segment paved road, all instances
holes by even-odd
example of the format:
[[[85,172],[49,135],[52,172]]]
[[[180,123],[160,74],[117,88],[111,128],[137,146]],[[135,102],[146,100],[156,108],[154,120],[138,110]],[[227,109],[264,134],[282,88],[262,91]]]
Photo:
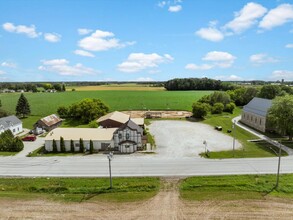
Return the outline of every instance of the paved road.
[[[235,159],[211,160],[200,158],[162,158],[147,156],[133,156],[115,155],[112,165],[112,170],[113,176],[183,176],[206,175],[246,174],[253,174],[276,173],[277,167],[277,158]],[[0,176],[68,176],[101,177],[108,176],[108,161],[105,155],[94,155],[92,156],[58,157],[29,158],[3,157],[0,158]],[[293,156],[283,157],[281,164],[281,173],[293,173]]]

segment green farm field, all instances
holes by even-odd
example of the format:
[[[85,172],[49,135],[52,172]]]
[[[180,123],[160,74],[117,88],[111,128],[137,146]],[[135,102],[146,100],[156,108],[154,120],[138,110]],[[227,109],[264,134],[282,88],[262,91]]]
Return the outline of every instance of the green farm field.
[[[194,102],[203,96],[211,93],[211,91],[74,91],[76,92],[69,91],[62,93],[24,93],[29,102],[31,107],[31,117],[24,119],[24,124],[29,126],[39,118],[56,112],[59,106],[67,106],[75,102],[77,102],[85,98],[96,98],[100,99],[110,107],[110,111],[121,110],[174,110],[184,110],[191,111],[193,102]],[[2,103],[2,108],[14,114],[16,104],[20,94],[18,93],[11,93],[9,94],[0,94],[0,99]]]

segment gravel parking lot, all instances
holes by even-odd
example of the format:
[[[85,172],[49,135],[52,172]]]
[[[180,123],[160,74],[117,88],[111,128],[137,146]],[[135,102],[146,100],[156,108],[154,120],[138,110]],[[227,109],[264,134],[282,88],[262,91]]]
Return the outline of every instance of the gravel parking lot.
[[[216,151],[231,150],[233,146],[233,138],[225,134],[226,131],[217,131],[212,127],[208,125],[201,123],[197,122],[179,121],[170,121],[154,121],[148,126],[151,134],[154,136],[156,143],[158,156],[165,157],[190,157],[199,156],[199,153],[205,152],[205,145],[203,144],[204,140],[207,142],[207,149],[210,151]],[[239,148],[242,146],[237,140],[235,144],[235,149]]]

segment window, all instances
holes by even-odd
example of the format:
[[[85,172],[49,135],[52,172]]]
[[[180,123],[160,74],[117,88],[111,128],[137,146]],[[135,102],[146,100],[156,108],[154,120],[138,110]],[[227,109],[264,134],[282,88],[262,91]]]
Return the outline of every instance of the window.
[[[257,118],[255,118],[255,123],[257,123]]]
[[[75,143],[75,147],[80,147],[80,144],[79,143]]]
[[[125,145],[125,148],[129,148],[131,146],[129,145]]]
[[[259,124],[261,125],[262,121],[260,118]]]
[[[126,133],[126,139],[128,140],[130,137],[129,133]]]
[[[120,132],[118,136],[119,138],[120,140],[122,138],[122,134]]]
[[[13,134],[15,131],[15,129],[13,129]]]

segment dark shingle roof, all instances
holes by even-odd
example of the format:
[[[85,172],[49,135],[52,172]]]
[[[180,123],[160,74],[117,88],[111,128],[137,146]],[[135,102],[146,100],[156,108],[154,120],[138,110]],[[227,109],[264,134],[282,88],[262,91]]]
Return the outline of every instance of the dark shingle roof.
[[[131,129],[132,130],[136,130],[140,133],[143,134],[143,129],[132,121],[130,118],[128,121],[119,128],[119,130],[122,130],[126,128],[127,127]]]
[[[0,128],[5,130],[11,127],[12,126],[13,126],[23,123],[15,116],[13,115],[11,116],[0,118]]]
[[[272,104],[272,100],[260,98],[256,98],[255,96],[249,103],[243,107],[243,111],[266,117],[267,115],[267,113]]]

